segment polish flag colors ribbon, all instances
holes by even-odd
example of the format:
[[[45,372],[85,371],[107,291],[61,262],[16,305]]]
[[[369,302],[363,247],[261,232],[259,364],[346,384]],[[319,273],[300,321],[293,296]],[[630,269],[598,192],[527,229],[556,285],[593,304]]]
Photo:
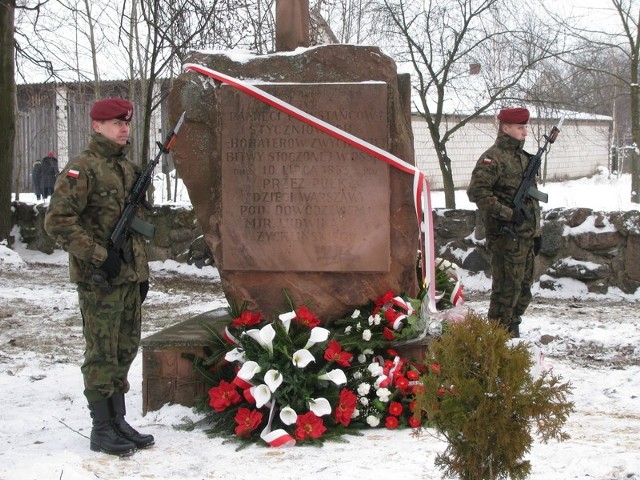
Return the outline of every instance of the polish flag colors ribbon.
[[[415,212],[420,231],[419,236],[420,242],[423,286],[428,286],[428,302],[427,306],[431,312],[437,311],[435,293],[435,261],[430,187],[428,181],[423,173],[413,165],[386,151],[368,142],[322,120],[246,82],[197,64],[189,63],[182,66],[183,70],[196,72],[222,82],[259,100],[325,133],[402,171],[414,176],[413,188]]]

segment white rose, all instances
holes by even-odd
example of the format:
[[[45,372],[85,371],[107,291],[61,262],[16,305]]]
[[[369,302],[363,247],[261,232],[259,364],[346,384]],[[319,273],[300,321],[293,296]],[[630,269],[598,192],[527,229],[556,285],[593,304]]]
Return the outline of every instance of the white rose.
[[[378,363],[374,362],[374,363],[369,364],[367,368],[369,372],[370,372],[372,376],[376,377],[382,374],[383,373],[383,369]]]
[[[370,384],[366,383],[362,383],[358,386],[357,391],[360,396],[364,396],[368,394],[369,393],[371,388]]]
[[[389,401],[389,397],[391,393],[387,388],[381,388],[376,391],[376,395],[379,397],[380,401],[384,402],[385,403]]]
[[[362,334],[362,338],[366,341],[368,341],[371,339],[372,335],[372,334],[371,330],[367,329],[365,330],[364,330]]]
[[[359,317],[360,315],[360,311],[357,309],[352,313],[351,318],[353,318],[354,319]]]
[[[372,427],[376,427],[379,425],[380,421],[378,418],[373,415],[369,415],[366,420],[367,424]]]
[[[362,373],[358,371],[354,373],[353,374],[353,378],[356,380],[358,380],[362,378]]]
[[[369,403],[369,399],[366,397],[361,397],[359,400],[359,401],[363,406],[367,406]]]
[[[357,357],[358,362],[362,364],[366,362],[366,355],[362,353]]]
[[[352,328],[352,326],[347,326],[345,329],[345,334],[349,334],[351,332]]]

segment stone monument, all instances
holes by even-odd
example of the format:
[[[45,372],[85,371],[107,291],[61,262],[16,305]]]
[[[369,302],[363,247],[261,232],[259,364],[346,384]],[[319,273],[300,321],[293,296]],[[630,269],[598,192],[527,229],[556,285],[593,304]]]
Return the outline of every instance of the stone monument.
[[[186,110],[185,122],[172,151],[177,170],[188,189],[192,204],[219,272],[227,300],[249,301],[251,308],[270,315],[285,309],[283,290],[287,291],[297,306],[305,304],[325,322],[351,314],[353,309],[389,291],[417,295],[416,258],[418,247],[418,229],[413,200],[413,177],[231,86],[194,71],[186,71],[175,80],[169,99],[171,122]],[[391,153],[413,165],[413,143],[410,114],[410,81],[408,75],[398,75],[394,61],[375,47],[328,45],[260,56],[249,56],[230,53],[191,53],[186,61],[248,82],[268,94]],[[286,28],[288,41],[275,42],[292,50],[304,43],[303,27]],[[279,10],[285,4],[305,3],[281,0],[277,12],[290,20],[287,25],[304,25],[297,15]]]

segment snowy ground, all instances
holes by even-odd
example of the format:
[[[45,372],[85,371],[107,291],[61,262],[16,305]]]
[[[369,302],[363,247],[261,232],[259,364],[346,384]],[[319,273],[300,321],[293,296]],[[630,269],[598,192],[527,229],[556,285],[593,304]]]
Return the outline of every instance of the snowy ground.
[[[25,250],[18,244],[14,251],[0,247],[0,479],[32,480],[117,479],[129,478],[194,480],[199,479],[381,479],[385,478],[436,479],[441,477],[433,459],[447,447],[430,432],[417,439],[409,431],[369,430],[359,437],[347,437],[348,443],[286,449],[271,449],[255,446],[237,452],[233,444],[206,437],[201,431],[185,432],[173,428],[185,418],[198,418],[189,408],[173,405],[141,417],[141,357],[136,358],[130,377],[132,383],[128,419],[134,425],[156,437],[156,445],[125,460],[89,451],[90,420],[83,396],[80,370],[83,346],[75,289],[67,281],[66,257],[61,251],[49,256]],[[576,409],[565,427],[572,439],[562,443],[534,444],[530,456],[533,480],[576,479],[605,480],[640,479],[640,324],[637,313],[640,294],[625,296],[615,292],[606,296],[589,295],[569,284],[553,298],[538,289],[521,329],[523,337],[539,345],[556,372],[573,384]],[[152,288],[144,308],[144,336],[205,311],[226,305],[213,267],[199,270],[172,262],[152,263]],[[576,203],[563,206],[585,206],[602,210],[628,209],[628,187],[619,180],[600,179],[548,187],[551,198],[562,196]],[[485,314],[488,306],[486,278],[464,278],[469,306]],[[584,187],[587,197],[581,201],[578,189]],[[600,203],[592,206],[586,202],[597,197]],[[458,208],[468,208],[462,200]]]

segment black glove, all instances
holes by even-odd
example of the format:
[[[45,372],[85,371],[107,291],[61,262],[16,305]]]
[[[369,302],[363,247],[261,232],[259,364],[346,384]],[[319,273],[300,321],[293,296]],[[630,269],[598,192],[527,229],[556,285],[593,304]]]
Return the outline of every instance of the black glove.
[[[140,291],[141,304],[144,302],[147,296],[149,289],[149,281],[147,280],[143,282],[142,281],[139,285]]]
[[[511,216],[510,222],[516,225],[517,226],[521,225],[526,217],[526,212],[523,211],[523,209],[517,208],[513,210],[512,217]]]
[[[542,244],[542,237],[534,237],[533,242],[533,249],[534,255],[536,255],[537,256],[541,248]]]
[[[121,268],[121,260],[119,256],[116,252],[112,250],[108,250],[108,254],[107,258],[99,268],[111,279],[116,277],[119,275]]]

